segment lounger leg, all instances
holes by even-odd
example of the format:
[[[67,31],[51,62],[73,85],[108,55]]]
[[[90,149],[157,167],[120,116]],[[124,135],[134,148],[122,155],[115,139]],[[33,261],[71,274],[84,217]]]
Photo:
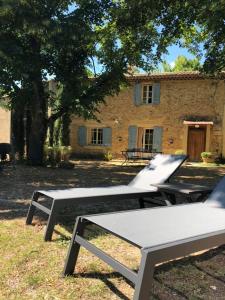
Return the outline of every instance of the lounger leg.
[[[142,250],[142,255],[140,267],[137,277],[137,281],[135,285],[135,290],[133,298],[135,300],[149,300],[150,294],[152,288],[153,278],[154,269],[155,265],[151,258],[149,253]]]
[[[167,193],[163,192],[161,192],[161,193],[163,197],[163,199],[165,203],[167,206],[171,206],[172,204],[169,198]]]
[[[38,193],[34,193],[31,201],[29,209],[27,214],[26,223],[28,225],[32,224],[33,217],[35,212],[36,208],[33,204],[33,202],[37,202],[39,194]]]
[[[44,236],[44,240],[47,241],[51,241],[54,229],[54,227],[56,223],[57,213],[58,213],[55,201],[53,200],[50,214],[48,220],[45,233]]]
[[[84,224],[82,224],[82,222],[80,218],[78,218],[75,225],[72,237],[69,248],[68,250],[66,259],[63,272],[63,276],[70,275],[72,275],[74,272],[75,267],[77,260],[80,248],[80,244],[79,244],[75,241],[76,235],[82,236],[84,231]]]
[[[145,208],[145,203],[144,205],[145,202],[143,198],[140,198],[138,199],[140,208]]]

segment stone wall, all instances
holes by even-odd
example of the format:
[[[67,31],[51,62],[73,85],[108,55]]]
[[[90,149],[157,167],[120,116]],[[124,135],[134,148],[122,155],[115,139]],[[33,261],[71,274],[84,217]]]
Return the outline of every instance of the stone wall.
[[[11,116],[10,112],[3,109],[0,109],[0,143],[10,143],[10,124]]]

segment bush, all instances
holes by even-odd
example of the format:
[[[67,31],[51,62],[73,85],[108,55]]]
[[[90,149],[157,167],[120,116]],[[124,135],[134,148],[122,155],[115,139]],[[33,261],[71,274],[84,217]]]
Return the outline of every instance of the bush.
[[[202,152],[201,155],[202,158],[212,158],[213,156],[212,152]]]
[[[60,147],[61,161],[65,161],[68,162],[71,154],[72,152],[72,147],[70,146],[62,146]]]
[[[107,161],[111,161],[113,158],[113,156],[111,152],[109,151],[107,151],[104,155],[104,159]]]
[[[79,159],[83,160],[81,159],[94,160],[103,160],[104,158],[104,154],[103,152],[99,152],[87,153],[83,152],[85,153],[74,153],[71,157],[74,159]]]
[[[69,158],[71,154],[72,150],[73,149],[69,146],[55,146],[51,147],[46,145],[44,149],[45,159],[46,163],[51,165],[52,166],[56,166],[61,162],[69,162]]]

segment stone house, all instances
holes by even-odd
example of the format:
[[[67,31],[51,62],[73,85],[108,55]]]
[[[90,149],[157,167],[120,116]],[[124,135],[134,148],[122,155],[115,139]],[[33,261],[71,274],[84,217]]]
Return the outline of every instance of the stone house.
[[[154,73],[150,75],[139,74],[128,77],[129,85],[127,88],[123,88],[118,95],[106,98],[106,105],[102,104],[99,108],[98,118],[101,122],[100,123],[93,120],[84,120],[80,118],[74,117],[71,126],[71,144],[74,153],[84,154],[93,154],[110,151],[116,157],[121,156],[121,151],[133,148],[143,148],[150,151],[154,151],[166,153],[174,153],[178,150],[182,150],[189,155],[191,161],[196,161],[200,160],[200,154],[204,151],[210,151],[225,156],[225,81],[205,77],[197,72],[182,72],[178,73]]]
[[[197,72],[182,72],[178,73],[154,73],[150,75],[139,74],[128,77],[129,86],[122,89],[118,95],[106,98],[106,103],[99,106],[97,117],[101,122],[90,120],[85,120],[74,116],[72,120],[70,138],[74,154],[95,155],[101,153],[111,152],[114,157],[121,157],[121,151],[128,149],[140,148],[152,151],[167,153],[175,153],[178,149],[187,153],[192,161],[200,161],[200,154],[204,151],[210,151],[216,154],[222,154],[225,158],[225,74],[221,80],[205,77]],[[10,142],[10,112],[0,109],[0,142]],[[51,89],[55,90],[55,82],[51,80],[49,84]]]

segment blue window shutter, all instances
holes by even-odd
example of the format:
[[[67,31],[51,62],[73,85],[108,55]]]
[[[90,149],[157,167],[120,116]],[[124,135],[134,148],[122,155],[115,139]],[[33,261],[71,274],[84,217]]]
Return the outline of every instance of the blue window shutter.
[[[128,149],[132,149],[137,147],[137,126],[129,126],[128,131]]]
[[[138,106],[139,105],[141,104],[142,100],[142,87],[141,83],[135,83],[134,88],[134,104]]]
[[[161,103],[160,102],[160,83],[157,83],[153,84],[153,98],[152,103],[157,104]]]
[[[81,146],[85,146],[87,143],[87,128],[84,126],[80,126],[78,129],[78,144]]]
[[[162,152],[162,142],[163,128],[161,127],[154,127],[153,136],[153,151],[160,152]]]
[[[112,142],[112,129],[109,127],[105,128],[103,128],[103,145],[106,146],[111,146]]]

